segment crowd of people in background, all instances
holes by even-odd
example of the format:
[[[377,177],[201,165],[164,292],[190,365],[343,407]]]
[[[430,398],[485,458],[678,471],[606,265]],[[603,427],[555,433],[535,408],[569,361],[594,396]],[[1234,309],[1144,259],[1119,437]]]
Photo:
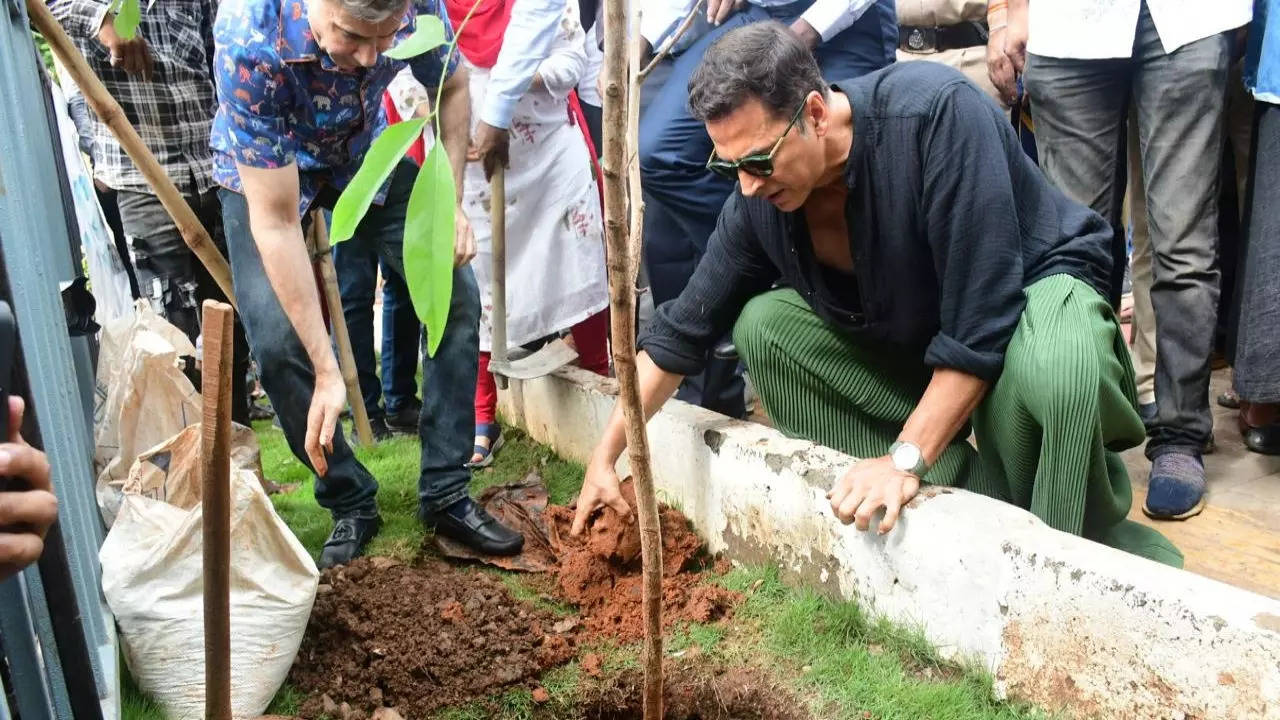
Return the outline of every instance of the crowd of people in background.
[[[336,520],[321,563],[346,563],[378,531],[377,483],[346,444],[336,418],[342,394],[311,274],[284,268],[311,268],[301,238],[311,210],[331,207],[377,132],[396,120],[439,112],[442,137],[429,133],[397,168],[353,238],[332,250],[345,316],[358,369],[361,397],[377,438],[417,434],[422,444],[422,521],[490,553],[518,552],[521,540],[466,496],[472,469],[489,466],[503,444],[490,353],[491,176],[501,167],[505,175],[507,341],[514,350],[568,336],[586,370],[609,375],[607,291],[599,167],[603,8],[595,0],[161,0],[144,10],[134,39],[117,35],[107,4],[92,0],[50,0],[51,9],[229,259],[239,302],[234,419],[247,424],[253,409],[250,357],[292,450],[317,473],[316,496]],[[1214,368],[1231,365],[1232,389],[1215,401],[1239,410],[1239,431],[1251,451],[1280,456],[1280,58],[1280,15],[1273,0],[1224,0],[1210,6],[1165,0],[661,0],[646,5],[640,28],[644,63],[667,50],[642,89],[639,156],[645,206],[643,280],[655,305],[673,302],[686,290],[734,192],[754,177],[742,160],[713,172],[716,147],[690,97],[690,86],[711,47],[736,28],[780,22],[811,52],[825,81],[839,85],[901,63],[931,62],[955,68],[986,95],[980,113],[997,112],[1052,186],[1108,222],[1112,238],[1106,302],[1132,326],[1133,379],[1118,391],[1139,409],[1152,465],[1144,511],[1155,519],[1186,519],[1203,509],[1207,481],[1202,456],[1215,450],[1209,384]],[[91,113],[80,112],[82,137],[137,294],[196,341],[201,300],[222,297],[151,189],[104,124]],[[408,195],[425,148],[443,142],[457,177],[454,297],[441,349],[431,359],[407,287],[400,244]],[[751,360],[726,332],[693,366],[674,396],[735,418],[790,413],[794,408],[753,407]],[[427,13],[440,17],[460,56],[435,51],[405,64],[380,55]],[[374,348],[375,299],[381,292],[381,346]]]

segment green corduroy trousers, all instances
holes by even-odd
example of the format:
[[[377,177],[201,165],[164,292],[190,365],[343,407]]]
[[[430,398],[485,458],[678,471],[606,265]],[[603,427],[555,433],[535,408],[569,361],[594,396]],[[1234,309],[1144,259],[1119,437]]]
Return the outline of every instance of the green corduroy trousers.
[[[1134,373],[1114,311],[1094,289],[1069,275],[1053,275],[1026,288],[1026,307],[1006,352],[1003,372],[971,418],[976,450],[963,429],[929,471],[928,484],[961,487],[1026,508],[1050,526],[1179,568],[1183,555],[1160,532],[1126,519],[1133,498],[1129,476],[1117,452],[1140,444],[1146,436],[1137,409]],[[768,414],[779,430],[860,457],[884,456],[924,393],[932,372],[918,355],[857,342],[819,318],[796,291],[781,288],[749,301],[734,328],[734,341]]]

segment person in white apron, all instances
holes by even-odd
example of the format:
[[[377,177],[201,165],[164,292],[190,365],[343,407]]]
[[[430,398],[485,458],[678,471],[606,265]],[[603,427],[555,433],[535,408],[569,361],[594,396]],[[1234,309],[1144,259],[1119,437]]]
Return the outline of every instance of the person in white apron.
[[[488,467],[503,441],[496,419],[496,386],[488,365],[491,342],[489,314],[492,309],[490,189],[485,168],[491,146],[481,138],[500,133],[509,164],[505,172],[506,278],[507,337],[510,349],[533,343],[571,328],[582,367],[607,376],[608,293],[604,254],[601,200],[574,90],[587,68],[584,40],[576,3],[482,0],[459,34],[459,47],[469,71],[474,144],[464,178],[464,209],[474,229],[478,252],[473,264],[481,294],[480,358],[475,407],[477,428],[472,467]],[[526,89],[504,117],[502,97],[510,94],[520,67],[536,69]],[[449,3],[449,16],[456,29],[471,8],[471,0]],[[554,32],[548,51],[541,41]]]

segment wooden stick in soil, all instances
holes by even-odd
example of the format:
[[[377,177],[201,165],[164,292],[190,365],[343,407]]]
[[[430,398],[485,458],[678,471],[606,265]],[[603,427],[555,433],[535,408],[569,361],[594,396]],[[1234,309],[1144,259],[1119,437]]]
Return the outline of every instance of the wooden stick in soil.
[[[627,35],[624,0],[606,0],[604,65],[605,91],[603,114],[604,144],[603,162],[607,259],[609,279],[613,360],[620,387],[619,401],[622,405],[626,422],[626,436],[636,497],[643,566],[643,608],[645,619],[645,666],[644,719],[659,720],[662,716],[661,560],[661,540],[643,411],[640,400],[636,369],[634,268],[628,234],[626,171],[627,58],[624,45]]]
[[[231,384],[233,337],[233,311],[230,305],[206,299],[203,305],[203,331],[201,462],[205,669],[205,717],[209,720],[231,720],[230,635],[230,479]]]
[[[204,266],[234,307],[235,298],[228,264],[199,219],[130,123],[119,104],[104,87],[42,0],[26,0],[26,7],[32,23],[41,34],[81,91],[91,109],[111,131],[148,183],[172,218],[184,241]]]
[[[313,261],[320,269],[325,304],[328,309],[331,332],[335,342],[340,372],[344,382],[358,440],[361,445],[372,446],[374,442],[370,423],[360,390],[352,346],[345,320],[341,298],[323,213],[318,211],[312,213],[311,227],[305,238]]]

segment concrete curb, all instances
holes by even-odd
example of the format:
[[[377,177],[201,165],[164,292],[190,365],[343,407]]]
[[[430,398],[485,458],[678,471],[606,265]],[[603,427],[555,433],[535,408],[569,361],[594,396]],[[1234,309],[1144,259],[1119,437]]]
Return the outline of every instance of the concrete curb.
[[[999,692],[1080,718],[1280,719],[1280,602],[1047,528],[1027,511],[961,490],[931,488],[915,499],[895,530],[883,538],[841,525],[831,514],[823,494],[852,459],[836,451],[786,437],[767,427],[733,420],[680,402],[672,402],[648,424],[656,481],[668,499],[678,502],[713,550],[743,563],[778,565],[788,577],[862,604],[872,612],[920,629],[947,655],[978,662],[993,672]],[[540,380],[514,383],[500,400],[504,417],[568,458],[585,462],[611,411],[617,394],[615,383],[572,367]]]

